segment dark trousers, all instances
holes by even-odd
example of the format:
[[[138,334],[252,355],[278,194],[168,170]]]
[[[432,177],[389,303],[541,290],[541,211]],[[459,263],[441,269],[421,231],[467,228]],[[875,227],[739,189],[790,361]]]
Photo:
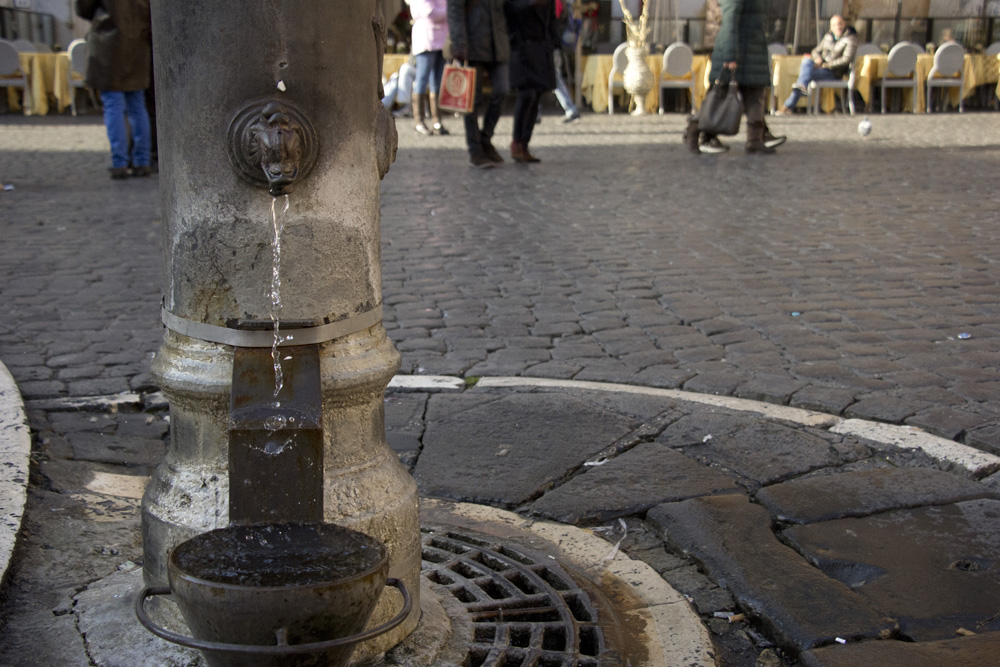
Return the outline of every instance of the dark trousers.
[[[522,89],[517,92],[514,109],[513,140],[526,146],[531,138],[534,126],[538,115],[539,101],[542,91],[535,89]]]
[[[467,147],[470,152],[481,151],[482,144],[490,142],[501,114],[503,104],[509,90],[509,72],[507,63],[469,62],[477,69],[476,84],[476,101],[474,111],[464,116],[464,123]],[[491,84],[491,91],[488,99],[484,99],[483,90],[484,80],[488,77]],[[482,126],[480,129],[478,118],[480,111],[485,105]]]
[[[765,88],[740,85],[739,87],[742,98],[743,109],[748,123],[764,123],[764,112],[766,97],[765,92]]]

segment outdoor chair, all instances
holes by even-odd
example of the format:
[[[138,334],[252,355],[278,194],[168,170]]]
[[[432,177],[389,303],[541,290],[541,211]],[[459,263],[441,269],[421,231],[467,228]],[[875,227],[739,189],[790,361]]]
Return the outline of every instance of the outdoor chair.
[[[686,89],[690,98],[692,112],[695,111],[694,90],[695,83],[692,69],[693,59],[693,51],[690,46],[682,42],[676,42],[668,46],[664,52],[662,69],[659,84],[660,91],[659,98],[660,102],[659,109],[660,114],[665,113],[663,102],[663,91],[667,89]],[[666,75],[674,78],[662,78]],[[682,78],[686,76],[690,78]]]
[[[95,109],[99,108],[94,90],[86,85],[84,80],[87,58],[87,47],[85,39],[77,39],[69,44],[68,52],[70,59],[69,84],[71,91],[71,109],[73,117],[77,115],[76,95],[79,88],[84,88],[89,94],[92,104]]]
[[[780,43],[771,43],[767,45],[768,55],[768,62],[771,84],[769,95],[769,113],[773,115],[777,107],[777,96],[778,82],[774,80],[774,70],[773,59],[775,55],[787,55],[787,49],[785,45]]]
[[[613,114],[615,91],[621,89],[624,93],[624,82],[615,80],[616,73],[623,73],[627,65],[627,58],[626,51],[628,43],[624,42],[614,49],[612,60],[612,67],[609,74],[608,85],[608,113]]]
[[[880,49],[872,43],[866,43],[858,46],[854,59],[846,79],[838,79],[826,81],[811,81],[808,88],[807,107],[811,113],[818,114],[820,110],[821,89],[827,88],[834,89],[844,89],[847,100],[849,111],[851,115],[855,114],[854,94],[856,90],[857,74],[857,68],[863,56],[882,53]]]
[[[926,97],[925,112],[930,113],[932,109],[932,89],[936,87],[959,87],[959,113],[964,112],[964,64],[965,50],[958,42],[950,41],[939,46],[934,54],[933,65],[928,75],[926,86]]]
[[[19,52],[33,52],[35,48],[33,43],[25,39],[18,39],[11,42],[15,48]]]
[[[23,109],[31,109],[31,92],[29,82],[25,72],[21,72],[18,51],[10,42],[0,41],[0,87],[14,87],[23,89]]]
[[[886,114],[887,107],[888,88],[912,88],[913,112],[916,112],[917,96],[919,83],[916,72],[916,64],[919,51],[913,43],[902,42],[892,47],[889,53],[886,67],[881,79],[877,84],[881,87],[881,113]]]

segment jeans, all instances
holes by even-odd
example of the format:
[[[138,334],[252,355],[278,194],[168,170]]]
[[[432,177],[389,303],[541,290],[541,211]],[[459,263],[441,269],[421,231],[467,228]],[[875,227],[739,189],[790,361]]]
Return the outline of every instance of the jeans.
[[[571,96],[561,74],[562,64],[562,53],[560,49],[556,49],[554,53],[556,80],[555,94],[558,101],[567,116],[579,113],[572,100]]]
[[[508,63],[491,62],[470,62],[470,66],[475,66],[477,70],[476,83],[476,107],[473,112],[464,115],[464,123],[467,147],[470,153],[481,151],[483,143],[490,142],[501,114],[503,104],[510,88]],[[487,74],[492,84],[492,92],[487,102],[483,118],[481,130],[478,121],[479,110],[482,105],[482,87]]]
[[[412,92],[419,94],[427,93],[438,94],[445,61],[441,50],[420,53],[415,56],[416,70],[416,76]]]
[[[808,88],[809,84],[813,81],[823,81],[839,79],[831,70],[823,68],[817,65],[808,55],[802,62],[798,79],[796,83]],[[784,106],[790,109],[794,109],[800,99],[804,95],[798,90],[793,88],[788,98],[784,103]]]
[[[146,109],[144,90],[137,91],[101,91],[100,95],[104,110],[104,120],[112,154],[112,168],[131,167],[150,167],[151,134],[149,117]],[[127,115],[132,135],[132,149],[130,157],[128,128],[125,121]]]
[[[404,63],[398,71],[392,74],[385,88],[384,95],[382,99],[382,103],[385,108],[391,110],[394,103],[398,103],[401,107],[405,107],[409,105],[413,83],[415,76],[415,68],[408,63]]]

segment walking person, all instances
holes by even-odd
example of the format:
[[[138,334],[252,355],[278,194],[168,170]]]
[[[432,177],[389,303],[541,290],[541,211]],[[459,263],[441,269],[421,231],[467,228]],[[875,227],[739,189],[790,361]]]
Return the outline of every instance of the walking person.
[[[415,59],[416,73],[413,85],[412,104],[416,132],[426,135],[432,134],[445,135],[450,134],[443,124],[437,104],[437,98],[444,66],[443,48],[448,36],[447,0],[407,0],[413,21],[411,33],[411,46]],[[430,129],[425,123],[425,102],[433,123]]]
[[[447,0],[449,34],[451,41],[451,54],[454,59],[466,62],[476,68],[476,106],[472,112],[464,115],[464,128],[471,166],[482,169],[492,168],[504,161],[492,144],[492,138],[502,110],[502,106],[509,90],[509,67],[510,51],[503,0]],[[482,102],[483,82],[488,77],[492,90],[488,100],[484,106]],[[482,127],[478,124],[482,108]]]
[[[765,0],[720,0],[722,19],[712,52],[710,80],[718,81],[724,67],[739,85],[744,113],[747,121],[745,150],[749,153],[774,154],[776,146],[784,142],[785,137],[775,137],[770,134],[764,120],[766,89],[770,84],[769,56],[767,51],[765,27],[767,17]],[[685,142],[691,152],[721,152],[729,149],[715,137],[705,137],[705,143],[700,146],[697,117],[692,115],[685,136]]]
[[[506,14],[510,43],[510,84],[517,92],[514,109],[513,138],[510,149],[512,158],[519,163],[535,163],[541,160],[530,153],[528,147],[538,115],[539,101],[543,92],[556,88],[556,77],[553,53],[561,44],[560,37],[556,30],[555,0],[506,0]]]
[[[112,165],[109,172],[112,179],[122,179],[130,176],[148,176],[151,172],[151,128],[144,92],[151,84],[152,54],[149,0],[76,0],[76,14],[92,23],[87,38],[88,57],[85,75],[85,84],[99,91],[103,107],[105,125],[111,148]],[[129,151],[129,129],[131,130],[132,147]]]
[[[555,28],[556,34],[560,36],[558,40],[559,44],[554,50],[555,82],[555,95],[564,112],[563,123],[571,123],[580,119],[579,111],[573,102],[570,92],[564,81],[562,74],[565,63],[568,77],[571,73],[567,56],[564,52],[564,48],[568,53],[575,45],[575,41],[580,36],[572,29],[570,11],[563,0],[555,0],[556,24]],[[564,40],[564,36],[572,34],[574,44],[570,44]]]

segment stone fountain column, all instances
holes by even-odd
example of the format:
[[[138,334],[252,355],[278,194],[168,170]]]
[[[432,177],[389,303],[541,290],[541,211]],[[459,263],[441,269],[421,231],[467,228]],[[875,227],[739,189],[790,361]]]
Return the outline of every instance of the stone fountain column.
[[[277,157],[293,180],[282,237],[280,330],[318,348],[323,424],[321,504],[323,519],[368,533],[386,543],[390,556],[390,576],[402,579],[414,597],[413,614],[397,630],[358,647],[358,661],[394,645],[414,629],[419,615],[420,544],[416,485],[387,446],[384,433],[383,390],[398,368],[399,356],[381,325],[379,182],[395,155],[396,137],[393,122],[378,101],[385,29],[380,0],[300,0],[292,4],[263,0],[152,0],[153,32],[164,253],[164,340],[152,368],[170,404],[172,442],[142,501],[144,576],[149,585],[165,585],[168,550],[190,536],[229,524],[229,414],[234,352],[239,346],[262,347],[258,334],[239,330],[245,323],[269,321],[272,260],[272,197],[253,160],[233,147],[246,141],[246,127],[278,111],[306,146],[297,164],[284,164],[286,153]],[[371,619],[373,626],[391,617],[399,602],[384,599]]]

